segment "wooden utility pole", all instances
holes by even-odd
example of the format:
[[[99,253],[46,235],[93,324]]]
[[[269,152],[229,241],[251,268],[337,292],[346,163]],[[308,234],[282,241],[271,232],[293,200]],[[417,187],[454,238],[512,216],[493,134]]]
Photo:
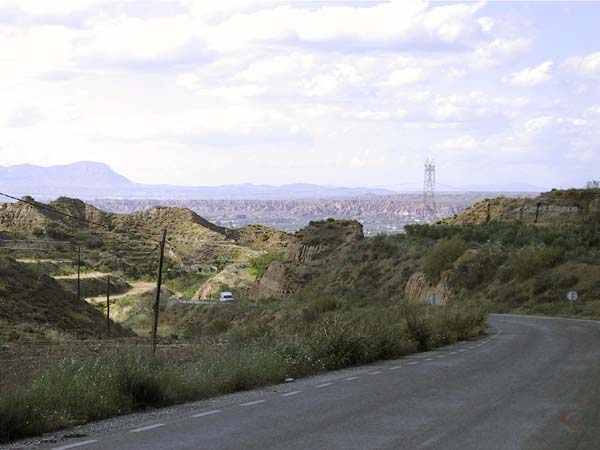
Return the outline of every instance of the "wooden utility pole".
[[[107,338],[110,338],[110,275],[111,274],[107,275],[106,301],[107,321]]]
[[[539,212],[541,205],[542,204],[538,202],[536,205],[536,209],[534,223],[536,224],[538,223],[539,213]]]
[[[81,300],[80,278],[81,255],[81,248],[82,247],[78,246],[77,259],[77,297],[78,301]]]
[[[519,222],[523,223],[521,222],[523,222],[524,210],[524,206],[522,206],[520,207],[520,211]]]
[[[160,299],[161,288],[162,280],[162,272],[164,255],[164,251],[167,229],[166,231],[166,227],[163,231],[160,246],[159,261],[157,283],[157,287],[155,301],[153,308],[152,338],[152,352],[155,353],[157,344],[157,335],[158,319]]]

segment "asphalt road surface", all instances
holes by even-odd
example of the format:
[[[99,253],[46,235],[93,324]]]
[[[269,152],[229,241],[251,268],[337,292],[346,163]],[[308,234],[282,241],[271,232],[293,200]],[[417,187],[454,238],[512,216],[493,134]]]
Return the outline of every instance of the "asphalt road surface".
[[[35,448],[126,449],[260,450],[309,449],[347,450],[354,449],[525,450],[600,449],[600,322],[504,315],[489,317],[490,334],[478,340],[400,359],[331,373],[277,386],[98,423],[48,437]]]

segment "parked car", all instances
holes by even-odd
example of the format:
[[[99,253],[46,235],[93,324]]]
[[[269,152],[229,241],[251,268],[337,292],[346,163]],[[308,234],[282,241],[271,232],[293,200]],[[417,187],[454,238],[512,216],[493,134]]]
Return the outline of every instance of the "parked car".
[[[226,291],[224,291],[220,293],[220,297],[219,300],[223,302],[232,301],[234,300],[234,296],[233,296],[232,292]]]

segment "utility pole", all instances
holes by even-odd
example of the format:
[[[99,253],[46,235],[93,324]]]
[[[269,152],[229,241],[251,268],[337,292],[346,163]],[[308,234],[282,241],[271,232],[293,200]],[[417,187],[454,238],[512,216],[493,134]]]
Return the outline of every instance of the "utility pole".
[[[107,338],[110,338],[110,273],[107,277],[106,298],[107,323]]]
[[[153,355],[156,351],[157,341],[157,335],[158,319],[160,299],[161,288],[162,280],[162,272],[164,255],[164,251],[167,229],[166,231],[166,227],[163,231],[161,240],[160,245],[159,264],[158,268],[157,287],[156,293],[155,302],[153,306],[153,318],[151,340],[152,338],[152,351]]]
[[[79,302],[81,299],[80,278],[81,255],[81,248],[82,247],[78,246],[77,261],[77,298]]]

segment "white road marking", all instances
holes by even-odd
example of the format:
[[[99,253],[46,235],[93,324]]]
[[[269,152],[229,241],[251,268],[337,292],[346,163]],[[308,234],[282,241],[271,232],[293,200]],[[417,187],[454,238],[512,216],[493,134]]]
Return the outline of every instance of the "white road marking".
[[[457,353],[455,350],[454,352],[450,352],[451,356],[452,355],[458,354]]]
[[[317,385],[316,388],[322,388],[333,385],[333,383],[323,383],[325,384]]]
[[[440,355],[436,357],[438,359],[445,358],[445,355]]]
[[[415,365],[420,363],[416,361],[415,361],[411,362],[409,362],[408,365]]]
[[[381,371],[375,371],[368,373],[368,375],[376,375],[382,373]]]
[[[353,376],[355,377],[350,377],[343,379],[346,381],[351,381],[356,379],[359,377]]]
[[[283,397],[285,397],[295,395],[301,393],[301,391],[291,391],[293,392],[289,392],[281,395]]]
[[[460,349],[459,352],[464,352],[467,350],[463,349]]]
[[[425,361],[431,361],[434,359],[432,358],[426,358]]]
[[[473,346],[472,347],[468,347],[469,349],[473,349],[477,348]]]
[[[202,417],[219,413],[222,411],[220,410],[211,410],[213,411],[208,411],[200,413],[191,416],[195,418]]]
[[[142,432],[153,429],[161,427],[166,425],[163,423],[159,423],[151,425],[131,430],[129,430],[130,432],[135,433]]]
[[[240,406],[250,406],[258,404],[265,402],[264,398],[263,400],[259,400],[243,403],[240,404]]]
[[[57,447],[51,450],[65,450],[82,446],[90,444],[95,443],[98,441],[96,440],[86,440],[88,441],[84,441],[67,445],[59,447]]]
[[[389,368],[389,370],[396,370],[401,368],[403,366],[396,366]]]

